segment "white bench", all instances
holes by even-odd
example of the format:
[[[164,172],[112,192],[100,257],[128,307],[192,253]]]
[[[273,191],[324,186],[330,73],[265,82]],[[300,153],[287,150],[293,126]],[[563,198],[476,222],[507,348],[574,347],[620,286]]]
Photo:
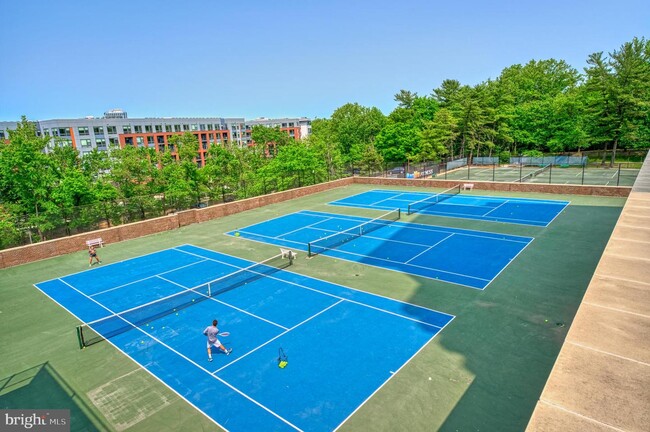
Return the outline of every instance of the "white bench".
[[[286,249],[280,248],[281,253],[283,258],[295,259],[297,255],[296,253],[290,250]]]
[[[87,247],[96,246],[97,246],[103,247],[103,242],[102,238],[97,238],[95,239],[87,240],[86,243]]]
[[[462,185],[462,190],[473,190],[474,186],[474,184],[472,183],[466,183]]]

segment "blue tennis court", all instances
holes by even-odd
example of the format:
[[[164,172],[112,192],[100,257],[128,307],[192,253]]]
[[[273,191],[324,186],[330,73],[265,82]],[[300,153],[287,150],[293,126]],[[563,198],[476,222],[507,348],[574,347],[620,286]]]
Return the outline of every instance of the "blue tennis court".
[[[427,201],[435,196],[435,193],[389,190],[373,190],[328,203],[331,205],[368,208],[380,210],[391,210],[399,207],[405,214],[410,204],[423,202],[417,205],[417,214],[421,214],[481,220],[546,227],[556,218],[569,203],[565,201],[510,198],[457,194],[451,194],[444,196],[440,202],[427,205]]]
[[[328,431],[337,428],[455,318],[444,313],[370,294],[290,272],[280,256],[260,266],[239,258],[190,245],[183,245],[125,261],[39,283],[36,287],[84,323],[93,323],[81,327],[112,344],[224,429],[232,431],[276,431],[293,430]],[[231,336],[219,338],[226,347],[234,349],[231,355],[213,354],[215,360],[208,363],[203,329],[218,318],[220,330],[230,332]],[[288,366],[282,369],[278,367],[279,347],[288,355]],[[400,341],[398,349],[392,348],[387,339]]]
[[[526,237],[442,227],[382,219],[376,220],[361,217],[310,211],[301,211],[226,233],[247,239],[306,251],[316,246],[319,254],[387,269],[480,289],[487,287],[499,274],[534,239]]]

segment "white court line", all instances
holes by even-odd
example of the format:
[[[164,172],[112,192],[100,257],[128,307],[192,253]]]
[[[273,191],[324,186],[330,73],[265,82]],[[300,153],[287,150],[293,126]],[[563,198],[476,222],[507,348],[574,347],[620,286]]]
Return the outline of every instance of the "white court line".
[[[218,380],[245,398],[257,405],[277,418],[297,430],[301,430],[301,429],[249,396],[221,378],[215,376],[202,366],[152,335],[124,318],[118,314],[94,299],[86,295],[75,287],[59,278],[58,280],[71,288],[90,300],[94,302],[137,330],[143,333],[153,340],[157,342],[179,356],[205,372],[214,378]]]
[[[347,290],[355,291],[365,295],[377,297],[407,305],[420,309],[433,312],[454,318],[455,316],[448,313],[425,307],[412,303],[406,302],[392,298],[373,293],[371,293],[321,279],[292,272],[286,269],[281,269],[284,272],[292,274],[302,278],[306,278],[316,280],[331,285],[337,286]],[[313,288],[273,276],[267,276],[270,278],[313,291],[336,298],[377,309],[378,308],[346,298],[345,298]],[[409,317],[397,314],[397,316],[417,322],[437,327],[436,325],[413,319]],[[205,250],[206,252],[219,253],[211,250],[193,246],[194,247]],[[388,313],[395,314],[392,312],[378,309]],[[207,259],[212,259],[208,257],[203,257]]]
[[[158,277],[161,275],[181,269],[200,263],[207,261],[204,259],[199,261],[178,267],[172,269],[161,273],[144,278],[127,283],[119,286],[102,291],[89,295],[94,296],[102,294],[121,288],[137,283],[150,279]]]
[[[400,367],[392,374],[373,392],[334,429],[333,428],[333,432],[337,431],[342,425],[346,422],[369,400],[378,392],[394,377],[421,352],[424,348],[428,346],[435,337],[443,331],[446,326],[450,324],[454,320],[452,319],[444,326],[434,335],[419,349]]]
[[[481,216],[485,217],[486,216],[492,212],[496,210],[502,206],[509,202],[510,201],[506,199],[504,202],[497,206],[492,209],[486,213],[485,213]]]
[[[437,242],[433,245],[426,249],[425,250],[409,259],[410,260],[405,261],[405,264],[409,264],[410,262],[411,261],[425,253],[432,249],[436,246],[454,235],[453,233]]]
[[[626,432],[626,431],[605,423],[599,421],[587,416],[578,413],[574,411],[568,409],[562,406],[541,398],[539,400],[540,402],[565,412],[579,417],[590,422],[600,425],[619,432]]]
[[[598,304],[587,301],[583,301],[582,304],[585,304],[596,307],[611,310],[617,312],[639,316],[645,318],[650,318],[650,315],[634,312],[618,308],[611,307]]]
[[[110,340],[106,339],[106,341],[127,358],[134,363],[141,369],[148,373],[157,380],[189,404],[196,409],[208,419],[225,430],[228,430],[220,424],[214,419],[208,415],[196,405],[176,390],[163,381],[163,380],[133,358]],[[66,311],[80,322],[83,323],[86,322],[73,313],[60,303],[42,290],[35,284],[33,286],[35,287],[43,294],[64,310]],[[56,278],[44,282],[58,280],[61,278]]]
[[[520,243],[528,243],[533,237],[528,237],[509,234],[494,233],[485,231],[473,230],[467,229],[449,228],[432,225],[428,225],[411,222],[405,222],[395,221],[392,223],[385,226],[398,226],[403,228],[431,232],[448,234],[449,232],[470,237],[493,239],[504,241],[510,241]],[[343,215],[335,215],[339,218],[345,220],[360,221],[360,219],[367,219],[359,217],[357,218]],[[497,236],[505,236],[509,238],[501,238]],[[489,236],[484,234],[493,234]],[[479,219],[471,219],[475,221]],[[516,239],[523,239],[520,241]]]
[[[175,250],[175,248],[169,248],[167,249],[159,250],[138,256],[124,259],[109,263],[105,264],[102,268],[113,266],[117,264],[125,262],[130,260],[144,257],[157,254],[169,250]],[[96,269],[86,269],[81,271],[68,274],[60,277],[67,277],[88,272],[95,270]],[[51,281],[59,280],[59,276],[51,279],[39,282],[39,283],[43,283]],[[23,265],[22,263],[18,265]],[[186,245],[188,244],[183,244]]]
[[[623,356],[617,354],[602,350],[570,340],[565,341],[572,345],[580,347],[589,350],[601,353],[607,355],[622,359],[628,361],[640,364],[644,366],[649,366],[650,368],[650,363],[638,360]]]
[[[463,277],[469,279],[473,279],[488,282],[486,286],[493,281],[488,279],[465,275],[465,274],[456,273],[443,270],[411,264],[405,264],[407,266],[429,270],[433,270],[442,273],[450,274]],[[447,280],[441,280],[434,277],[409,272],[408,274],[428,279],[441,281],[474,289],[484,290],[481,288]],[[395,264],[403,264],[402,262],[392,261],[376,257],[371,257],[366,255],[349,252],[340,251],[339,249],[331,249],[334,251],[344,254],[376,259],[376,260],[385,261]],[[398,273],[404,274],[405,272],[378,265],[371,264],[364,262],[361,264],[384,270],[392,271]],[[276,244],[250,238],[246,238],[246,240],[269,245],[276,245]],[[341,258],[354,263],[360,263],[359,261],[343,258]],[[258,235],[256,237],[264,237],[274,239],[273,237]],[[335,257],[325,254],[325,256],[335,259]]]
[[[233,361],[223,366],[212,373],[215,377],[217,373],[235,363],[247,356],[260,349],[278,338],[300,326],[318,316],[337,305],[344,301],[340,300],[315,314],[307,318],[301,322],[290,328],[285,328],[285,331],[277,335],[271,339],[264,343],[251,350],[245,354]]]

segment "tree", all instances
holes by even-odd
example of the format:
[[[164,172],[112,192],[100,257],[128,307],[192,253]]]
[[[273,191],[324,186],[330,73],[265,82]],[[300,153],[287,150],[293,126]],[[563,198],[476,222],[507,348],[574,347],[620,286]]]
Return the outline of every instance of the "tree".
[[[34,227],[37,231],[40,239],[45,239],[45,231],[52,228],[53,224],[47,217],[46,209],[53,205],[50,199],[52,190],[53,176],[51,161],[43,151],[50,142],[50,137],[37,137],[35,126],[23,116],[15,130],[10,130],[8,134],[8,143],[0,146],[0,202],[17,204],[11,208],[16,214],[16,218],[21,219],[28,228]]]
[[[156,215],[160,215],[159,203],[154,196],[163,192],[160,180],[160,172],[157,165],[158,160],[154,148],[137,148],[129,146],[111,152],[112,167],[109,177],[119,192],[119,197],[126,210],[125,214],[128,222],[131,218],[146,219],[147,213],[152,212]]]
[[[256,146],[260,146],[271,156],[277,155],[278,148],[288,144],[294,140],[289,136],[287,132],[280,129],[280,127],[269,127],[261,125],[255,125],[252,129],[251,136]]]
[[[166,186],[165,190],[166,196],[169,194],[180,204],[184,197],[194,196],[194,202],[198,205],[201,201],[201,196],[203,187],[200,181],[199,169],[197,165],[197,158],[199,146],[198,137],[188,132],[182,135],[174,135],[169,140],[169,144],[175,147],[178,159],[172,158],[168,158],[163,171],[163,176]],[[189,203],[181,203],[185,206]]]
[[[411,109],[417,97],[417,93],[415,93],[401,89],[400,92],[394,95],[394,99],[398,104],[399,108]]]
[[[632,146],[648,142],[650,138],[648,134],[648,117],[650,113],[650,40],[634,38],[631,42],[624,43],[620,49],[609,54],[609,59],[604,58],[602,52],[595,53],[589,56],[588,66],[585,70],[588,79],[585,85],[587,91],[586,104],[590,123],[589,128],[594,139],[612,147],[610,166],[614,163],[618,146],[622,143]]]
[[[340,147],[342,154],[348,157],[348,162],[353,162],[351,155],[351,150],[354,145],[360,145],[372,143],[385,124],[386,120],[383,114],[376,108],[371,108],[363,107],[358,104],[351,104],[349,103],[335,110],[330,119],[333,136]]]
[[[426,123],[419,135],[421,153],[430,155],[432,160],[440,155],[449,154],[454,155],[454,144],[458,135],[457,127],[457,123],[451,111],[447,108],[440,108],[437,112],[433,120]]]
[[[381,131],[376,138],[375,145],[375,149],[381,154],[383,159],[390,162],[402,162],[406,160],[408,156],[413,154],[418,153],[419,139],[419,130],[414,127],[412,123],[390,122]]]
[[[312,123],[312,134],[305,139],[307,146],[311,147],[318,156],[324,162],[328,180],[338,177],[338,173],[342,170],[344,164],[342,154],[334,136],[332,129],[331,121],[326,119],[315,119]]]

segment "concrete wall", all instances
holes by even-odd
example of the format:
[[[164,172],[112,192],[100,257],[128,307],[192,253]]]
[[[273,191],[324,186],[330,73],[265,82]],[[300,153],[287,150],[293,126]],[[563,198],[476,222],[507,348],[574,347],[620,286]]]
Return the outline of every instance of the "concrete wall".
[[[334,181],[218,205],[205,208],[188,210],[162,217],[109,228],[0,251],[0,269],[86,249],[85,241],[100,237],[107,243],[114,243],[166,231],[193,224],[199,223],[253,209],[352,184],[362,184],[404,187],[411,186],[427,188],[448,188],[457,185],[459,181],[427,179],[402,179],[354,177]],[[476,190],[588,195],[628,197],[631,187],[626,187],[556,185],[525,183],[510,183],[476,182],[472,181]]]

